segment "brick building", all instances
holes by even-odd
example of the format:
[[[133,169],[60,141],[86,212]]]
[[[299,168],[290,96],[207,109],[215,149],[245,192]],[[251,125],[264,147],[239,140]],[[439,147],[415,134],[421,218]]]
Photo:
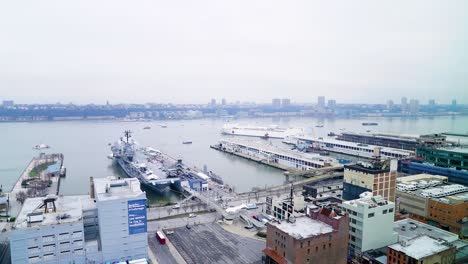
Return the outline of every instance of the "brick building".
[[[361,164],[350,165],[344,166],[343,199],[350,200],[359,199],[359,194],[366,192],[372,192],[373,195],[379,195],[383,197],[387,200],[393,202],[395,201],[396,177],[398,164],[396,160],[392,160],[389,166],[385,166],[389,164],[374,164],[371,166],[365,166]]]
[[[404,240],[392,245],[388,246],[387,259],[387,264],[450,264],[455,263],[456,247],[445,241],[424,235],[408,240]]]
[[[461,237],[468,238],[468,219],[465,218],[468,216],[468,193],[458,195],[448,196],[442,199],[430,199],[428,203],[428,214],[427,218],[429,223],[434,223],[438,226],[444,229],[449,231],[460,235]]]
[[[348,229],[348,219],[347,215],[341,215],[332,210],[323,208],[313,211],[308,209],[307,216],[304,216],[277,223],[271,223],[267,224],[267,240],[266,247],[263,251],[266,256],[266,263],[276,263],[280,264],[293,263],[302,263],[345,264],[347,260]]]

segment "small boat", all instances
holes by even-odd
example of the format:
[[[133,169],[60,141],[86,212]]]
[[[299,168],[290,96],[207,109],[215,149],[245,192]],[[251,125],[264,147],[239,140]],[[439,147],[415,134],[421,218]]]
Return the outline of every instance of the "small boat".
[[[344,128],[340,128],[340,131],[344,131],[346,129]]]
[[[314,127],[321,128],[325,126],[322,125],[317,125]]]
[[[371,132],[371,130],[366,130],[367,133]]]
[[[186,144],[192,144],[192,141],[184,141],[181,143]]]
[[[378,124],[379,123],[371,122],[365,122],[361,124],[364,126],[377,126]]]
[[[333,132],[331,132],[327,134],[327,136],[332,137],[333,137],[337,135]]]
[[[147,126],[142,129],[151,129],[151,127],[149,126]]]
[[[65,167],[62,165],[60,169],[60,175],[59,173],[60,177],[65,177],[66,175],[66,167]]]
[[[50,146],[45,144],[38,144],[40,145],[36,145],[32,148],[35,149],[39,150],[43,149],[47,149],[51,147]]]
[[[161,124],[161,128],[167,128],[167,125],[163,124],[162,126]]]

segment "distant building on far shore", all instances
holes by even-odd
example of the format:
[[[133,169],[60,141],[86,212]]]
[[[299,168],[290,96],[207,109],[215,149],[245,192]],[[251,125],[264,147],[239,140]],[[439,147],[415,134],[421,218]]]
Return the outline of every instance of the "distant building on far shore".
[[[10,107],[14,106],[14,101],[12,100],[5,100],[2,102],[2,106],[5,107]]]

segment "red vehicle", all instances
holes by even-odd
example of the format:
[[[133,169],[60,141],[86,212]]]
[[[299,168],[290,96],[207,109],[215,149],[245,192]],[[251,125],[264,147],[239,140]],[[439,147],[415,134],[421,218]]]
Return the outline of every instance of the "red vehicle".
[[[156,237],[157,239],[160,243],[161,244],[165,244],[166,242],[166,238],[163,232],[161,231],[157,231],[156,233]]]

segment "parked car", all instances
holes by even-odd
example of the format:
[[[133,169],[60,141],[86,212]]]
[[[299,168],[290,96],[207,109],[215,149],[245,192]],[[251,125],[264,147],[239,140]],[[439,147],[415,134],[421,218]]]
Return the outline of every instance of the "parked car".
[[[180,205],[178,204],[174,205],[173,204],[172,209],[179,209],[180,207]]]
[[[197,214],[191,213],[189,214],[189,218],[193,218],[197,216],[195,215]]]

